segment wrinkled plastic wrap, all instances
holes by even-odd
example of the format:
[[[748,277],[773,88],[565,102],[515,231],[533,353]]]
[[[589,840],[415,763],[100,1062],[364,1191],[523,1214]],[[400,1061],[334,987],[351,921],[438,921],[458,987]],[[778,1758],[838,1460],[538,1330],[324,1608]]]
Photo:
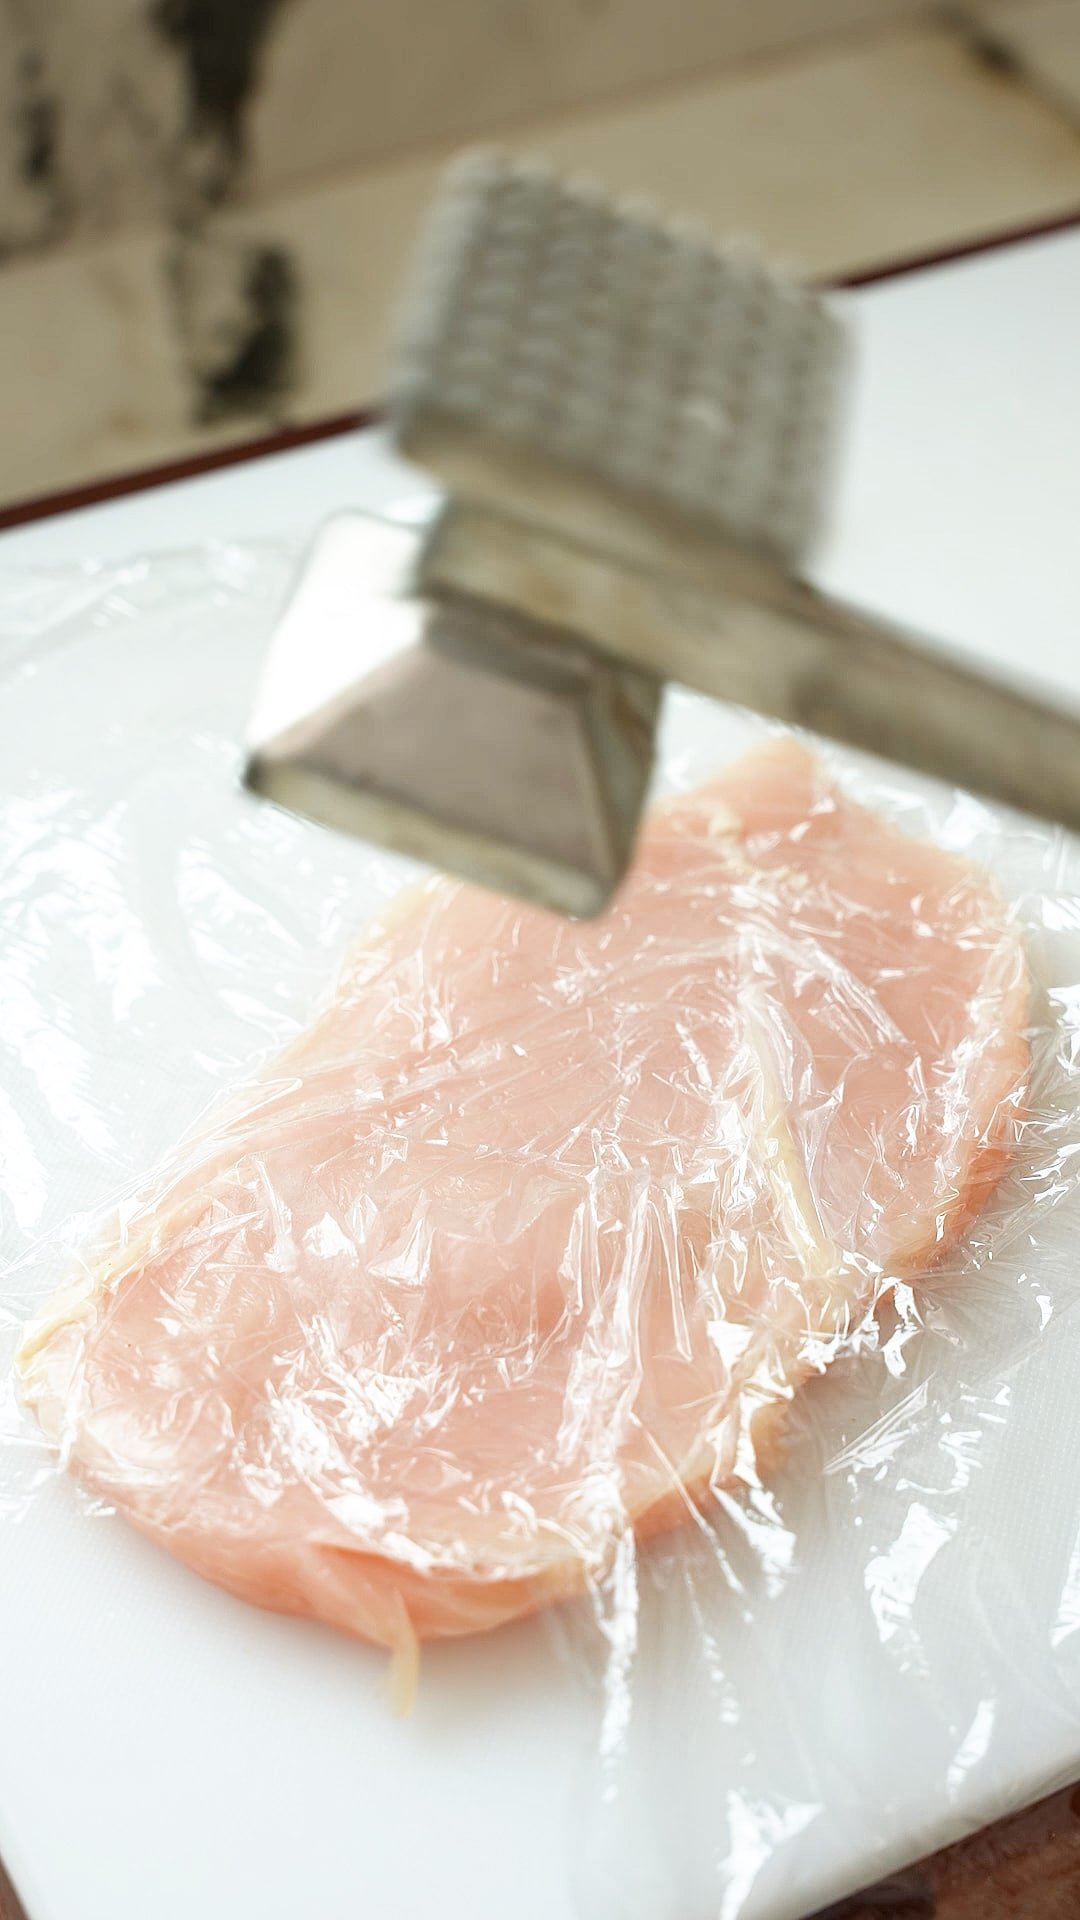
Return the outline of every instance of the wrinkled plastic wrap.
[[[81,1484],[78,1524],[133,1522],[199,1572],[266,1606],[314,1615],[391,1650],[399,1706],[439,1681],[438,1642],[539,1612],[581,1690],[591,1750],[564,1837],[581,1913],[784,1920],[1080,1769],[1080,1463],[1077,1459],[1080,866],[1065,835],[854,757],[800,743],[694,695],[668,694],[655,813],[633,878],[605,921],[570,924],[441,880],[242,795],[238,745],[289,554],[221,549],[4,584],[0,615],[0,1227],[0,1528],[32,1523],[36,1500],[66,1467]]]

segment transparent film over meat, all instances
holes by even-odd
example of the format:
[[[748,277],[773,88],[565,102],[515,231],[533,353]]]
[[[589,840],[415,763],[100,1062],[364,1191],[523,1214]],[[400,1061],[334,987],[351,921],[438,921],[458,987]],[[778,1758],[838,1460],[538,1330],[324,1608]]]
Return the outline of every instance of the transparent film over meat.
[[[570,922],[410,868],[240,795],[237,740],[288,556],[230,549],[18,583],[5,589],[4,1026],[4,1509],[25,1535],[63,1466],[81,1486],[70,1524],[135,1525],[198,1573],[263,1606],[313,1616],[391,1651],[399,1704],[416,1695],[409,1737],[420,1741],[462,1635],[475,1673],[516,1619],[515,1659],[550,1658],[582,1704],[567,1765],[566,1866],[582,1912],[793,1914],[914,1851],[926,1823],[967,1825],[1076,1761],[1076,1476],[1069,1439],[1078,876],[1064,835],[678,693],[668,696],[656,800],[631,879],[608,916]]]

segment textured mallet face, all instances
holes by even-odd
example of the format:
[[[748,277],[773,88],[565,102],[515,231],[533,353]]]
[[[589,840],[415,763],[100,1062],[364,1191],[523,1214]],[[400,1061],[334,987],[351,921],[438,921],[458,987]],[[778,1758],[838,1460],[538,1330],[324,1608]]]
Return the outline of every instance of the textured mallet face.
[[[430,437],[481,437],[542,469],[563,468],[637,504],[679,509],[789,566],[797,566],[817,530],[834,431],[842,345],[839,324],[821,299],[746,252],[718,247],[707,236],[559,180],[540,166],[482,155],[454,169],[430,219],[404,309],[391,384],[399,440],[422,459]]]

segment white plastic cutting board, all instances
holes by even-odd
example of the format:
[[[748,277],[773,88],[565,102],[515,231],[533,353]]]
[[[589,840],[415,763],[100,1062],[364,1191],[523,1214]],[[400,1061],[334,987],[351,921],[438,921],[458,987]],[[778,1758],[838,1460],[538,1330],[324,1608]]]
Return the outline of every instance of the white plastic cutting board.
[[[569,1919],[576,1910],[566,1862],[588,1771],[590,1707],[541,1626],[530,1623],[428,1661],[415,1717],[400,1723],[386,1713],[378,1656],[313,1627],[261,1615],[201,1583],[113,1520],[87,1521],[71,1491],[55,1482],[0,1542],[0,1851],[34,1920],[406,1920]],[[859,393],[834,538],[818,572],[828,586],[1080,695],[1080,235],[1069,234],[891,282],[848,298],[862,344]],[[758,1920],[788,1920],[1080,1770],[1080,1566],[1074,1620],[1055,1624],[1077,1655],[1065,1697],[1035,1700],[1001,1633],[991,1723],[974,1725],[950,1807],[918,1778],[938,1733],[860,1691],[858,1643],[843,1641],[845,1583],[860,1563],[854,1544],[839,1540],[812,1567],[784,1646],[743,1648],[733,1617],[725,1657],[758,1657],[781,1682],[804,1726],[816,1718],[836,1805],[801,1836],[794,1816],[778,1874],[747,1910]],[[303,535],[338,506],[401,502],[402,478],[373,435],[354,436],[41,524],[0,538],[0,566],[44,566],[227,538]],[[980,1530],[999,1541],[1002,1568],[1048,1589],[1080,1523],[1080,1452],[1074,1441],[1080,1334],[1066,1330],[1026,1362],[1013,1383],[1015,1444],[998,1481],[976,1488]],[[701,1846],[675,1884],[648,1841],[607,1865],[607,1901],[592,1888],[587,1920],[706,1920],[717,1913],[707,1796],[693,1810]],[[757,1766],[782,1772],[791,1722],[762,1685]],[[920,1632],[952,1636],[963,1659],[964,1615],[954,1582]],[[880,1782],[875,1821],[865,1819],[866,1779]],[[914,1562],[936,1550],[933,1538],[911,1538]],[[901,1586],[913,1569],[894,1565],[881,1576]],[[686,1809],[656,1808],[657,1832]]]

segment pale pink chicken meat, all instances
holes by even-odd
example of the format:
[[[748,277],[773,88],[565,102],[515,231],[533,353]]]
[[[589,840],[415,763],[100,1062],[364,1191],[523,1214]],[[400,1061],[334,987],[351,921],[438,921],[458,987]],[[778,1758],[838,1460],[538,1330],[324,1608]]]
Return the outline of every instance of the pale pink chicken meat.
[[[909,838],[848,800],[800,745],[778,738],[652,817],[617,904],[600,920],[573,924],[446,880],[417,889],[355,950],[332,1004],[270,1070],[211,1117],[100,1239],[23,1347],[23,1389],[74,1473],[196,1570],[257,1604],[318,1617],[386,1646],[489,1627],[582,1586],[623,1532],[671,1525],[766,1450],[790,1395],[839,1348],[888,1282],[924,1272],[984,1202],[1003,1166],[1027,1071],[1028,973],[1022,944],[991,882],[961,860]]]

